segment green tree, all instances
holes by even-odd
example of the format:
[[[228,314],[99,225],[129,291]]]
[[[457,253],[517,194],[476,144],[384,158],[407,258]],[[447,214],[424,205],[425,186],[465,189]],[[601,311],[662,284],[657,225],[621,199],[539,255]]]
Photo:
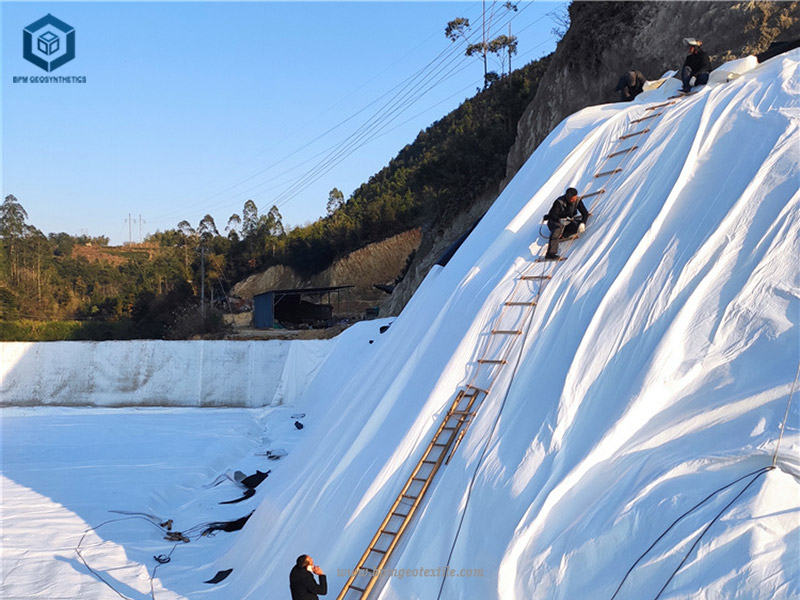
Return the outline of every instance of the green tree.
[[[517,40],[516,36],[499,35],[489,43],[488,50],[491,53],[496,55],[501,65],[501,74],[505,73],[504,72],[507,56],[509,71],[510,72],[511,57],[517,53]]]
[[[463,40],[466,44],[465,55],[470,57],[475,56],[481,59],[484,71],[484,89],[499,78],[497,74],[489,71],[488,66],[488,54],[495,54],[501,62],[501,76],[503,73],[506,56],[508,60],[508,70],[510,74],[511,56],[517,52],[517,38],[511,35],[511,26],[509,22],[509,35],[500,35],[490,41],[486,36],[490,30],[496,7],[496,2],[491,2],[489,7],[484,3],[481,15],[481,34],[473,31],[469,19],[460,17],[448,22],[445,32],[446,37],[453,42]],[[517,5],[507,0],[502,6],[508,12],[517,12]]]
[[[26,221],[28,217],[27,213],[14,195],[7,195],[0,207],[0,236],[8,254],[11,279],[19,285],[21,241],[26,232]]]
[[[238,214],[235,213],[230,216],[225,230],[228,234],[229,239],[232,241],[238,241],[239,239],[238,229],[241,227],[242,220]]]
[[[277,206],[273,205],[268,213],[267,218],[268,231],[270,235],[278,237],[285,235],[285,229],[282,220],[282,216]]]
[[[327,211],[328,217],[332,215],[344,205],[344,195],[338,188],[334,187],[329,193],[327,204]]]
[[[244,204],[242,215],[242,232],[244,237],[246,238],[254,233],[258,227],[258,210],[257,206],[253,200],[249,199]]]
[[[204,244],[208,243],[213,237],[220,236],[213,218],[210,214],[206,214],[200,222],[197,229],[197,232],[201,240]]]

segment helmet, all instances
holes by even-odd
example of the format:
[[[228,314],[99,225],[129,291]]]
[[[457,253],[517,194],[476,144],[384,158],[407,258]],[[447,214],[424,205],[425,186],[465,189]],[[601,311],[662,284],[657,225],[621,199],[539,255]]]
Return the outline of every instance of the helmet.
[[[684,38],[683,43],[690,46],[695,46],[699,47],[703,45],[701,41],[694,38]]]

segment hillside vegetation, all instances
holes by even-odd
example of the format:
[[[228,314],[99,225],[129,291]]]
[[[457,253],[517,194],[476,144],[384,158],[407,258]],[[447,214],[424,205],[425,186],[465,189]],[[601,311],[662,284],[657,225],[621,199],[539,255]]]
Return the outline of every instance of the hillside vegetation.
[[[488,190],[494,191],[504,175],[507,153],[514,141],[518,119],[535,94],[548,59],[529,64],[496,81],[418,135],[414,142],[404,147],[389,164],[354,191],[348,200],[333,193],[330,213],[311,224],[286,231],[277,207],[261,215],[252,199],[245,202],[241,214],[231,215],[223,234],[209,214],[196,227],[184,220],[175,228],[148,236],[145,245],[109,249],[107,238],[86,239],[61,233],[45,235],[29,222],[21,199],[6,197],[0,217],[0,337],[4,339],[42,339],[42,331],[62,331],[69,339],[98,339],[181,336],[185,330],[175,324],[196,309],[204,286],[206,300],[226,309],[224,299],[235,283],[278,264],[290,267],[306,280],[330,267],[335,261],[365,246],[420,227],[431,227],[455,217]],[[19,319],[73,321],[55,330],[18,323]],[[201,322],[198,330],[208,329],[214,323]]]

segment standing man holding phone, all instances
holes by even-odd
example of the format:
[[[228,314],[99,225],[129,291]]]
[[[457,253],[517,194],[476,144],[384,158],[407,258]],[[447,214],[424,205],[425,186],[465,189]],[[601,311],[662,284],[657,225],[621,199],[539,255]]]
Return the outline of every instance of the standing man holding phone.
[[[319,566],[315,565],[313,560],[310,556],[303,554],[297,558],[296,564],[292,569],[289,576],[291,596],[292,600],[318,600],[318,595],[327,595],[327,581],[326,576],[323,571]],[[319,576],[319,583],[315,580],[314,575]]]

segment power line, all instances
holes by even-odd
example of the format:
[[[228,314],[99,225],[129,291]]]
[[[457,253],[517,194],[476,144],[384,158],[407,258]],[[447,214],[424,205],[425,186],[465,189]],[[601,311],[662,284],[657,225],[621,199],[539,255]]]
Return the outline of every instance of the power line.
[[[449,68],[455,61],[466,62],[458,53],[460,43],[442,52],[420,72],[422,77],[396,94],[392,99],[340,143],[339,147],[307,172],[306,178],[312,177],[355,146],[369,134],[372,128],[376,127],[399,109],[404,110],[429,91],[430,87],[419,95],[413,98],[420,88],[425,86],[430,78],[438,76],[445,69]],[[436,62],[442,55],[446,56],[431,71],[423,75],[422,74],[428,67]],[[287,193],[291,195],[296,184],[282,193],[275,202],[280,202]]]
[[[409,107],[432,89],[461,70],[461,69],[446,74],[422,92],[415,98],[405,104],[398,107],[394,106],[387,116],[396,113],[388,122],[384,122],[377,131],[372,132],[364,129],[371,123],[362,124],[362,130],[355,139],[347,143],[345,147],[330,158],[327,157],[310,170],[307,181],[293,186],[281,193],[274,202],[278,206],[283,205],[294,198],[302,191],[323,176],[349,156],[356,150],[373,140],[386,126]],[[526,5],[522,10],[513,15],[509,19],[498,26],[498,30],[502,30],[505,26],[520,15],[530,5]],[[438,75],[443,69],[452,65],[456,61],[452,60],[446,65],[440,65],[438,71],[432,74]],[[462,57],[456,67],[470,61]],[[373,135],[364,140],[364,135]]]
[[[328,151],[327,156],[300,176],[270,189],[287,185],[286,189],[271,203],[278,205],[284,205],[354,152],[380,135],[386,127],[408,108],[439,84],[463,69],[454,70],[439,79],[432,85],[420,90],[431,78],[435,77],[451,66],[455,69],[468,61],[462,56],[459,62],[452,57],[460,51],[463,44],[455,43],[445,48],[425,66],[383,95],[378,100],[388,95],[391,91],[401,87],[399,91],[358,128]],[[241,195],[254,191],[299,167],[297,165],[242,192],[237,193],[237,200],[228,199],[215,203],[215,208],[240,201]],[[291,154],[293,155],[353,118],[377,102],[377,99]],[[236,187],[284,161],[286,157],[226,189],[230,190]],[[501,28],[524,12],[531,4],[527,4],[498,27]],[[223,191],[214,195],[219,196]]]
[[[422,73],[441,56],[452,51],[452,46],[447,46],[433,59],[420,69],[351,115],[325,131],[287,155],[265,167],[248,177],[235,183],[221,191],[207,198],[209,200],[233,189],[267,171],[290,158],[320,139],[351,120],[403,85],[417,77]],[[323,111],[304,125],[296,130],[296,132],[301,130],[320,116],[328,112],[344,100],[376,79],[401,61],[407,56],[422,46],[440,33],[432,34],[415,47],[404,54],[377,74],[372,77]],[[178,209],[154,217],[150,221],[163,221],[175,214],[180,212],[184,209]],[[198,204],[195,203],[186,208],[196,208]],[[264,155],[265,151],[258,155]],[[477,4],[471,8],[476,8]]]
[[[462,56],[448,62],[426,76],[384,108],[362,125],[334,151],[330,153],[307,173],[304,181],[298,183],[283,192],[275,199],[275,203],[280,205],[293,198],[300,192],[322,176],[363,145],[363,141],[376,130],[378,126],[389,123],[447,77],[441,78],[425,89],[415,97],[409,98],[419,92],[419,88],[428,84],[427,79],[440,75],[442,70],[451,66],[454,62],[459,61],[458,66],[467,61]]]
[[[452,49],[448,47],[427,64],[412,75],[386,93],[382,95],[379,99],[384,97],[399,87],[405,84],[406,89],[402,89],[395,94],[390,100],[379,109],[363,124],[347,137],[343,140],[333,145],[300,164],[304,164],[325,153],[331,154],[336,152],[336,149],[347,143],[350,138],[359,133],[373,120],[378,116],[380,116],[382,111],[400,95],[402,95],[413,82],[413,80],[421,75],[445,53],[451,53]],[[238,196],[252,192],[264,185],[273,181],[282,175],[298,168],[298,165],[279,174],[249,188],[243,192],[239,192]],[[295,185],[297,181],[307,177],[307,172],[289,181],[289,187]],[[378,101],[376,100],[365,107],[341,123],[349,120]],[[228,205],[231,203],[228,198],[216,204],[216,206]],[[309,145],[326,134],[322,134],[307,144],[303,148]],[[339,126],[338,125],[330,129],[329,132]],[[275,187],[280,187],[285,184],[281,184]],[[299,148],[295,153],[300,151]]]

